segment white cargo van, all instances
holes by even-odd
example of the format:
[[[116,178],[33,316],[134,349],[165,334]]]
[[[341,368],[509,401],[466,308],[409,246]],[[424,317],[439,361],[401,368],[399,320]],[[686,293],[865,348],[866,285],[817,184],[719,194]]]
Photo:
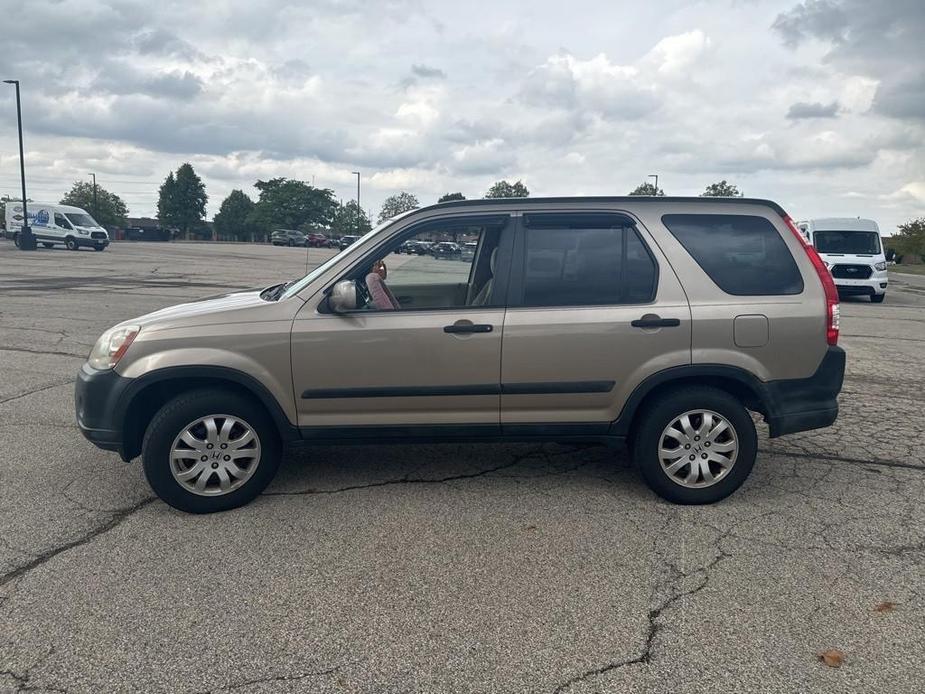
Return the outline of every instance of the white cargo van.
[[[82,247],[88,247],[100,252],[109,245],[108,233],[83,209],[66,205],[29,202],[27,206],[28,223],[37,242],[49,249],[57,244],[63,245],[70,250],[77,250]],[[5,206],[6,214],[6,235],[12,237],[17,246],[23,219],[22,203],[18,201],[8,201]]]
[[[888,283],[887,265],[878,225],[874,220],[858,218],[818,218],[799,222],[798,226],[829,268],[841,295],[868,295],[873,303],[879,303],[884,300]]]

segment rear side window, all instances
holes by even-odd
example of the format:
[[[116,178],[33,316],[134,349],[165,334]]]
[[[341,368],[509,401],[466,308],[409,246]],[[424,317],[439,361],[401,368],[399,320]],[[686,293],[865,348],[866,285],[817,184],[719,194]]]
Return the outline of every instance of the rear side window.
[[[769,220],[758,216],[735,215],[677,214],[662,216],[662,222],[713,281],[727,294],[743,296],[788,295],[800,294],[804,287],[801,274],[786,244]]]
[[[582,306],[648,303],[654,299],[657,282],[657,265],[629,219],[613,215],[579,215],[550,214],[546,215],[527,215],[525,221],[523,306]]]

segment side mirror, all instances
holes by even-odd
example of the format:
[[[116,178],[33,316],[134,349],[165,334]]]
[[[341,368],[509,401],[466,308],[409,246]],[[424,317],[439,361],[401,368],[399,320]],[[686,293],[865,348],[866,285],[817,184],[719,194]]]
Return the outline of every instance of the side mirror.
[[[328,305],[332,312],[336,314],[357,309],[357,291],[355,282],[350,280],[343,280],[334,285],[328,299]]]

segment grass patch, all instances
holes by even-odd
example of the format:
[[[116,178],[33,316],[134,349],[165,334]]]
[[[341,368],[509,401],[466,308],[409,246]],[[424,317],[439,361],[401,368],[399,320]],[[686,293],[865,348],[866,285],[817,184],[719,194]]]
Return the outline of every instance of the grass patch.
[[[920,264],[918,265],[893,265],[888,268],[890,273],[897,272],[895,273],[906,274],[925,275],[925,264]]]

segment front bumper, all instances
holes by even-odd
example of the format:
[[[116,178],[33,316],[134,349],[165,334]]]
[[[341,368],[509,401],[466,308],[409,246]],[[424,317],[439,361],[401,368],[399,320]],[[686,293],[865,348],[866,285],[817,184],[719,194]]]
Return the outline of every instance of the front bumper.
[[[108,246],[110,242],[109,239],[94,239],[87,237],[79,236],[81,237],[75,237],[78,245],[78,247],[100,247],[104,248]]]
[[[829,426],[835,422],[838,414],[837,398],[842,386],[846,359],[844,350],[836,346],[829,346],[825,356],[814,374],[806,379],[790,379],[766,382],[764,390],[764,398],[770,438]]]
[[[85,363],[79,372],[75,387],[75,411],[77,426],[86,439],[101,449],[122,452],[123,441],[122,422],[123,416],[119,404],[125,390],[132,380],[121,376],[112,370],[102,371],[95,370]]]
[[[838,293],[845,295],[872,295],[885,293],[888,282],[888,277],[887,272],[883,272],[875,271],[870,278],[853,280],[854,279],[834,278]]]

